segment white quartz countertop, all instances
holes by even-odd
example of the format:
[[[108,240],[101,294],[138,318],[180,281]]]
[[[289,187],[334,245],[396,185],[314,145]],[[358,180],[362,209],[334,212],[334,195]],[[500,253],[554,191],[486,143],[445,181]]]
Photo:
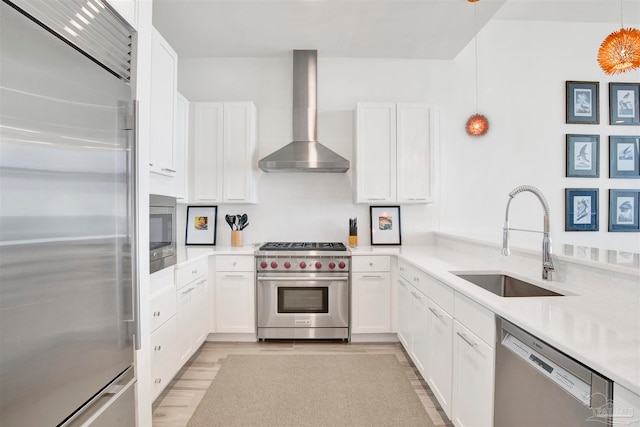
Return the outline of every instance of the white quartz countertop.
[[[534,259],[529,260],[515,256],[501,257],[498,250],[461,250],[435,245],[390,247],[366,247],[350,248],[353,256],[376,255],[386,255],[397,256],[506,319],[635,393],[640,395],[640,274],[634,269],[620,270],[614,267],[610,271],[592,270],[590,265],[578,266],[578,274],[569,272],[561,263],[556,262],[556,270],[551,281],[542,281],[541,276],[541,261]],[[509,298],[499,297],[456,276],[452,272],[488,271],[505,273],[566,295],[559,297],[543,297]],[[209,255],[253,255],[258,245],[239,247],[183,247],[178,249],[178,263]]]

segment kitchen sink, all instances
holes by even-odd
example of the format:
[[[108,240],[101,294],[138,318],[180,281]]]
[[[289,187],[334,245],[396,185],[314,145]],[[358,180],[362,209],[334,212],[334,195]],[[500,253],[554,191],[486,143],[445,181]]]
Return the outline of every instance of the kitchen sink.
[[[528,297],[551,296],[563,296],[563,295],[553,291],[548,290],[505,274],[493,273],[453,273],[458,277],[463,279],[497,295],[503,297]]]

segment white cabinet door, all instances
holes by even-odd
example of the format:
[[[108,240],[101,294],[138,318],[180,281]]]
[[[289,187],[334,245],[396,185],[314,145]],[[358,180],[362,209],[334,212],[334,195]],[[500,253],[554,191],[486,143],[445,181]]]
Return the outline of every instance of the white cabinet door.
[[[375,272],[371,273],[352,273],[352,333],[386,333],[391,332],[391,292],[390,273],[386,272]]]
[[[256,199],[255,177],[256,173],[255,161],[256,143],[256,107],[252,102],[193,102],[194,129],[193,148],[191,158],[193,171],[189,181],[193,183],[192,200],[197,201],[236,203],[255,203]]]
[[[398,337],[407,352],[410,352],[411,348],[411,323],[412,297],[411,293],[412,286],[407,283],[404,279],[398,279]]]
[[[203,103],[192,103],[194,128],[193,148],[190,152],[192,175],[190,179],[193,201],[222,202],[222,193],[223,149],[223,103],[209,102]]]
[[[223,109],[224,113],[223,148],[224,163],[223,168],[223,193],[224,201],[230,203],[254,203],[256,194],[254,182],[255,178],[254,154],[256,147],[256,113],[255,104],[248,102],[225,102]]]
[[[414,288],[411,292],[412,297],[411,323],[412,323],[411,357],[422,376],[426,378],[426,371],[428,364],[429,349],[428,346],[428,329],[429,313],[426,296]]]
[[[447,416],[451,418],[452,379],[453,351],[453,317],[429,299],[428,303],[429,315],[428,336],[427,345],[430,350],[429,357],[425,379],[436,397]]]
[[[489,427],[493,425],[494,365],[494,350],[461,324],[454,320],[453,375],[452,421],[456,427]]]
[[[177,84],[177,56],[175,52],[158,31],[154,28],[152,34],[151,73],[150,121],[151,127],[150,154],[150,171],[155,173],[172,176],[176,174],[174,139],[176,112]]]
[[[433,201],[433,175],[435,171],[434,147],[432,141],[431,110],[426,104],[397,104],[397,203],[424,203]]]
[[[192,307],[192,293],[194,288],[192,285],[188,285],[177,291],[177,311],[178,335],[178,356],[179,366],[184,365],[195,351],[193,338],[191,333],[194,323]]]
[[[255,298],[254,285],[255,281],[253,272],[216,272],[215,298],[216,304],[215,311],[216,323],[216,332],[221,333],[256,333],[255,316]]]
[[[205,340],[208,334],[208,326],[209,322],[207,309],[208,305],[207,285],[209,280],[205,279],[201,279],[194,285],[194,289],[191,293],[191,302],[193,314],[193,324],[192,337],[195,349],[199,348],[200,346]]]
[[[356,203],[369,203],[392,202],[396,201],[396,109],[394,103],[358,103],[356,111],[355,176],[356,180],[355,197]]]
[[[176,198],[183,199],[187,199],[187,164],[189,132],[189,102],[185,97],[178,93],[177,97],[176,114],[175,149],[175,158],[176,174],[173,180],[173,194]]]

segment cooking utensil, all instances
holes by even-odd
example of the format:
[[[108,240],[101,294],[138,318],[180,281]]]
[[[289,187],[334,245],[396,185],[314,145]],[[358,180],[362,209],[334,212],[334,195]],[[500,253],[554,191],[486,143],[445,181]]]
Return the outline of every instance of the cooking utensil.
[[[226,222],[228,223],[232,230],[236,230],[236,228],[234,228],[235,216],[227,214],[225,217]]]

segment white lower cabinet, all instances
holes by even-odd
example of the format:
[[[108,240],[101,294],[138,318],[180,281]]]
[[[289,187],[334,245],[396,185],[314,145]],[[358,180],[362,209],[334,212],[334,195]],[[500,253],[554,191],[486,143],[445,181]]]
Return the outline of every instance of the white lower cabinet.
[[[453,383],[452,418],[453,424],[457,427],[489,427],[493,426],[494,382],[494,367],[495,353],[494,349],[485,343],[476,335],[454,319],[453,368]]]
[[[432,301],[430,299],[428,303],[429,314],[427,346],[431,350],[425,379],[447,416],[451,418],[452,381],[453,355],[453,317]]]
[[[208,278],[208,269],[207,258],[181,266],[176,269],[177,286],[176,299],[177,303],[178,351],[178,362],[181,367],[195,352],[205,340],[208,330],[207,305],[208,299],[206,293]]]
[[[352,287],[351,310],[351,334],[377,333],[388,333],[392,332],[391,309],[391,287],[390,256],[358,256],[352,258]]]
[[[150,279],[151,299],[150,303],[151,315],[150,323],[151,327],[151,373],[152,383],[151,390],[152,394],[151,399],[155,400],[168,384],[178,370],[177,341],[178,341],[176,307],[176,288],[172,267],[151,274]]]
[[[256,334],[255,315],[255,276],[253,264],[253,256],[230,256],[222,255],[216,257],[215,311],[215,333],[235,333]]]
[[[407,351],[410,347],[411,333],[411,309],[412,297],[410,291],[411,286],[402,278],[398,278],[398,306],[397,310],[398,322],[398,339]]]
[[[431,350],[428,346],[428,329],[429,313],[426,296],[416,289],[411,292],[412,298],[411,320],[412,324],[412,330],[411,349],[410,353],[414,363],[423,377],[426,377],[426,373],[429,357]]]

